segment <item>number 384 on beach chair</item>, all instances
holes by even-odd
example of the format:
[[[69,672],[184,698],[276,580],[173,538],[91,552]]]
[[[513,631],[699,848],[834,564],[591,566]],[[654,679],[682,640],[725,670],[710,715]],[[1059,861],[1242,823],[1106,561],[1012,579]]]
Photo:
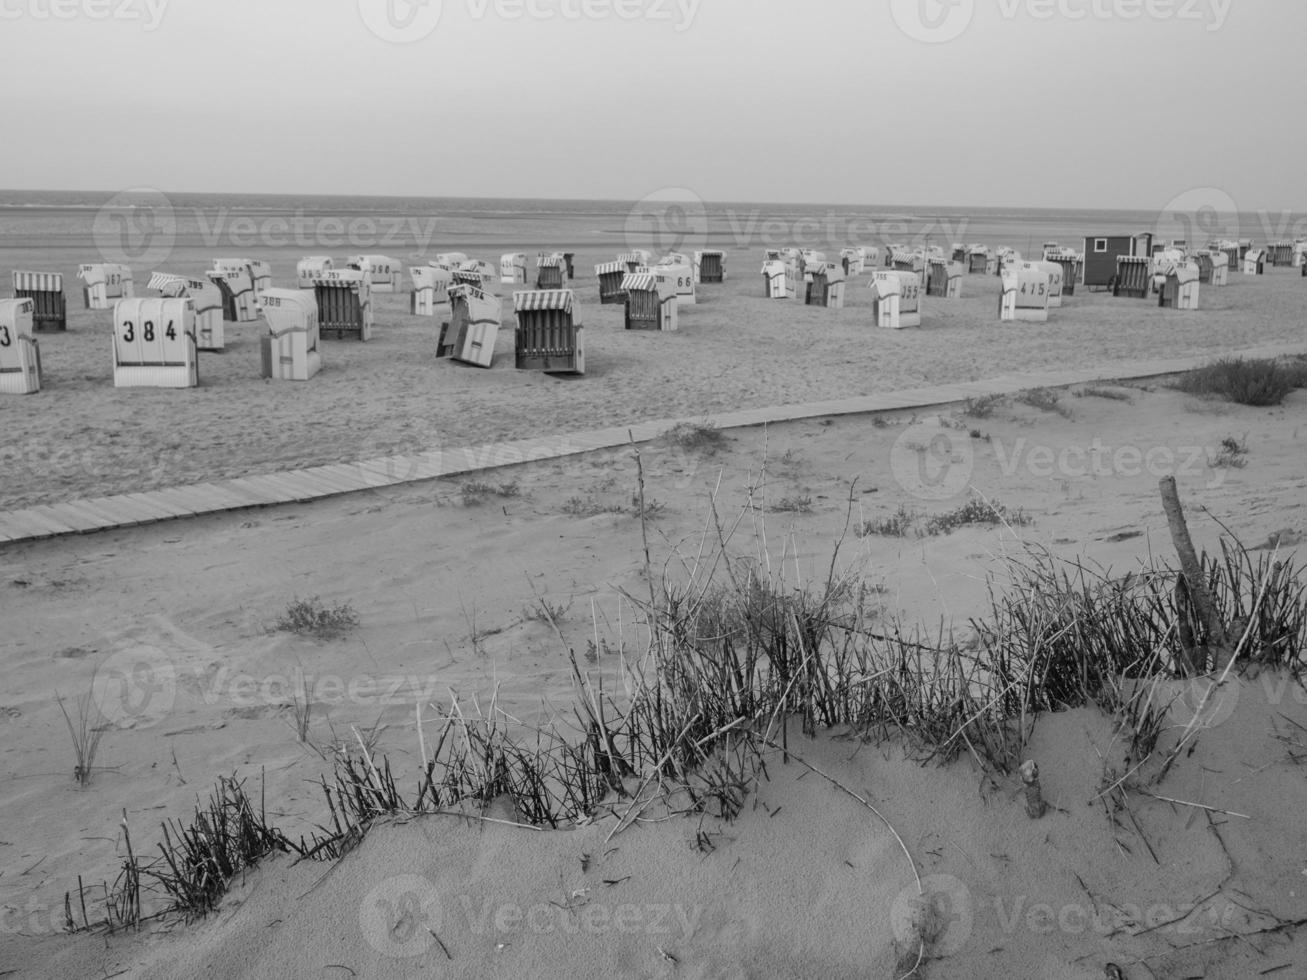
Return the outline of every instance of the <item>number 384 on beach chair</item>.
[[[585,374],[585,364],[582,325],[573,321],[574,294],[571,289],[553,290],[518,291],[514,293],[514,308],[517,319],[515,334],[515,364],[518,369],[539,370],[548,373]]]
[[[161,387],[184,388],[198,386],[198,362],[193,301],[188,298],[135,298],[121,300],[114,306],[114,387]]]
[[[37,332],[66,331],[66,306],[62,275],[57,273],[42,273],[26,271],[12,271],[14,297],[19,299],[28,298],[33,301],[33,329]]]
[[[0,300],[0,394],[25,394],[39,392],[41,385],[40,357],[38,343],[33,336],[34,302],[29,298]]]
[[[464,282],[451,285],[448,292],[451,306],[450,322],[442,324],[437,342],[437,356],[485,368],[491,367],[502,316],[502,302],[500,298],[485,292],[472,283]]]

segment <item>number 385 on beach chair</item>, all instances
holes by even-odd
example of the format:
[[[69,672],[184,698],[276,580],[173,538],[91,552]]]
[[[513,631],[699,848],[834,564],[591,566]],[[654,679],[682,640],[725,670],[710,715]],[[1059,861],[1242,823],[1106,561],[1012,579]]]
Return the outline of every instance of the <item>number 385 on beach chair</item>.
[[[358,270],[329,270],[314,280],[314,292],[318,313],[320,334],[333,333],[336,340],[349,335],[361,341],[370,340],[373,326],[370,283],[366,274]]]
[[[198,383],[198,361],[195,331],[195,314],[193,301],[188,298],[134,298],[121,300],[114,306],[114,387],[163,387],[180,388],[195,387]]]
[[[224,349],[224,323],[223,299],[221,291],[213,282],[156,271],[151,276],[147,288],[161,293],[167,298],[191,298],[195,309],[195,327],[197,348],[207,351],[220,351]]]
[[[261,299],[261,309],[269,329],[261,340],[262,376],[268,379],[306,381],[318,373],[322,366],[318,312],[314,297],[303,290],[271,288],[265,291]]]
[[[61,274],[24,271],[12,271],[14,298],[30,298],[33,302],[33,329],[37,332],[66,331],[66,303]]]
[[[34,303],[30,298],[0,300],[0,394],[25,394],[39,392],[41,385],[41,373],[38,341],[33,337]]]
[[[134,293],[131,269],[123,264],[104,263],[80,265],[77,275],[84,283],[83,293],[86,309],[111,309],[115,300],[132,297]]]
[[[455,283],[448,288],[451,306],[450,322],[442,325],[437,341],[437,356],[485,368],[491,367],[502,316],[502,302],[500,298],[487,293],[470,282]]]
[[[517,319],[515,334],[515,364],[518,369],[539,370],[548,373],[585,374],[585,363],[582,325],[573,320],[574,295],[572,289],[552,290],[518,291],[514,293],[514,308]]]
[[[297,262],[297,280],[299,288],[310,290],[314,289],[314,279],[323,273],[334,268],[334,260],[328,256],[306,256]]]
[[[1032,263],[1023,263],[1015,268],[1004,269],[1002,276],[1002,291],[1000,298],[999,317],[1001,321],[1023,321],[1046,322],[1048,318],[1049,292],[1049,274]]]

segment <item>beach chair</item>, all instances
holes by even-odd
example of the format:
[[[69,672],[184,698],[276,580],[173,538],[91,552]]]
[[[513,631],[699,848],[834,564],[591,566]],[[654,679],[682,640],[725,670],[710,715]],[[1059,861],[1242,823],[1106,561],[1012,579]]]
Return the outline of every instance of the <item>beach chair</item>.
[[[30,298],[0,299],[0,394],[27,394],[39,392],[41,385],[40,351],[37,339],[33,336],[35,311],[35,301]]]
[[[297,280],[299,288],[310,290],[314,289],[314,280],[319,277],[325,272],[334,268],[333,258],[327,256],[308,256],[301,259],[297,264]]]
[[[1241,268],[1244,275],[1254,275],[1259,276],[1264,274],[1266,255],[1263,250],[1250,248],[1243,255]]]
[[[537,259],[536,290],[553,290],[565,288],[566,266],[565,261],[562,255],[557,253],[550,255],[540,255]]]
[[[961,288],[965,267],[960,261],[946,261],[942,258],[934,258],[929,263],[927,285],[927,295],[940,298],[957,299],[961,297]]]
[[[382,254],[365,254],[350,257],[347,261],[347,268],[356,269],[364,273],[368,280],[370,293],[390,293],[402,291],[402,281],[403,263],[399,260]]]
[[[967,269],[969,274],[993,275],[991,264],[993,258],[987,246],[972,245],[968,248]]]
[[[805,305],[822,307],[830,309],[842,309],[844,305],[845,279],[842,267],[833,263],[814,264],[809,267],[810,281],[805,284]]]
[[[490,292],[493,285],[498,283],[499,275],[494,265],[486,261],[477,259],[468,259],[455,270],[454,282],[463,281],[470,282],[485,292]]]
[[[27,298],[33,300],[33,329],[36,333],[66,331],[67,325],[66,302],[63,286],[62,274],[25,271],[12,271],[12,280],[14,298]]]
[[[1020,251],[1010,248],[1004,247],[998,249],[995,256],[996,260],[996,275],[1003,276],[1005,272],[1009,272],[1019,268],[1023,261]]]
[[[437,356],[484,368],[491,368],[502,317],[502,299],[487,293],[470,283],[456,283],[450,287],[451,318],[449,324],[442,324],[437,343]]]
[[[786,299],[792,296],[789,287],[789,271],[786,263],[778,259],[770,259],[763,262],[762,273],[764,284],[764,297],[770,299]]]
[[[413,284],[410,307],[411,314],[422,316],[436,316],[438,311],[446,315],[450,310],[449,291],[453,277],[451,271],[431,266],[410,267],[409,271]]]
[[[1307,241],[1298,240],[1293,243],[1293,251],[1292,266],[1300,268],[1307,263]]]
[[[1082,264],[1078,253],[1068,248],[1059,248],[1046,252],[1045,261],[1058,263],[1062,270],[1062,296],[1069,296],[1074,294],[1076,284]]]
[[[1059,263],[1048,261],[1022,262],[1022,268],[1030,267],[1046,273],[1048,277],[1048,309],[1061,308],[1063,291],[1063,266]]]
[[[553,290],[518,291],[514,293],[514,308],[517,319],[515,334],[515,364],[518,369],[539,370],[548,373],[585,374],[585,364],[582,325],[573,320],[573,291],[569,289]]]
[[[951,260],[958,263],[962,264],[965,269],[968,265],[969,259],[968,247],[964,244],[958,243],[954,243],[951,248]]]
[[[1118,255],[1116,261],[1116,273],[1113,279],[1112,293],[1114,297],[1148,298],[1151,287],[1151,269],[1152,259],[1148,256],[1130,256]]]
[[[469,257],[465,253],[457,252],[452,252],[448,253],[439,253],[428,263],[434,267],[441,268],[451,272],[467,261]]]
[[[333,334],[335,340],[348,336],[364,342],[370,339],[373,327],[373,313],[371,305],[371,291],[369,278],[363,271],[352,269],[333,269],[324,272],[314,280],[314,292],[318,313],[319,335]]]
[[[724,268],[725,252],[718,250],[699,250],[694,252],[693,273],[695,283],[715,284],[724,282],[726,276]]]
[[[921,283],[916,273],[880,269],[874,271],[870,285],[873,294],[872,313],[875,324],[879,327],[893,329],[920,326],[922,321],[920,303]]]
[[[500,266],[500,282],[506,284],[518,284],[525,285],[526,281],[527,261],[526,253],[505,253],[501,255]]]
[[[119,300],[114,306],[113,375],[115,387],[151,387],[187,388],[198,386],[198,351],[195,333],[193,301],[188,297],[171,298],[128,298]]]
[[[1280,241],[1269,244],[1266,250],[1266,259],[1272,267],[1292,267],[1294,263],[1294,243],[1290,241]]]
[[[1225,287],[1228,283],[1229,267],[1228,254],[1220,250],[1215,250],[1207,253],[1212,266],[1210,280],[1210,284],[1215,287]]]
[[[194,307],[196,344],[200,351],[223,351],[225,344],[223,295],[218,286],[206,279],[201,279],[155,271],[151,277],[146,288],[162,293],[165,298],[190,298]]]
[[[696,286],[692,266],[687,264],[672,262],[669,257],[661,260],[658,265],[649,270],[668,281],[676,293],[679,306],[688,306],[697,305]]]
[[[560,252],[563,258],[568,282],[575,280],[574,267],[575,252]]]
[[[678,329],[678,297],[672,284],[668,278],[654,273],[627,273],[622,283],[622,291],[626,298],[625,303],[624,325],[626,330],[643,330],[674,331]]]
[[[1198,310],[1200,282],[1199,268],[1197,263],[1187,261],[1173,262],[1165,271],[1163,282],[1158,291],[1159,307],[1180,310]]]
[[[1048,321],[1049,297],[1049,273],[1041,267],[1042,263],[1024,263],[1005,270],[1001,278],[1002,290],[1000,297],[999,316],[1000,321],[1019,321],[1044,322]]]
[[[811,282],[812,270],[827,263],[827,257],[825,252],[813,249],[802,249],[799,253],[799,269],[805,283]]]
[[[595,274],[598,280],[600,305],[621,304],[625,302],[625,295],[622,289],[622,283],[628,272],[627,264],[619,260],[596,264],[595,269]]]
[[[266,289],[272,288],[272,272],[270,264],[263,260],[254,259],[248,261],[256,302]]]
[[[924,281],[926,272],[926,259],[924,253],[919,250],[912,250],[901,248],[895,248],[891,255],[891,268],[896,271],[903,271],[915,273]]]
[[[840,262],[846,278],[859,275],[865,270],[865,250],[860,247],[846,247],[841,250],[841,258]]]
[[[261,338],[262,378],[278,380],[307,381],[321,370],[320,331],[315,297],[303,290],[270,288],[263,293],[261,309],[269,331]]]
[[[259,317],[257,299],[254,291],[253,278],[248,262],[238,259],[216,259],[212,270],[206,271],[205,276],[215,284],[222,294],[223,301],[224,319],[233,322],[255,322]]]
[[[132,274],[130,268],[120,263],[80,264],[77,275],[84,283],[83,292],[86,309],[112,309],[114,302],[119,299],[132,297],[134,293]]]

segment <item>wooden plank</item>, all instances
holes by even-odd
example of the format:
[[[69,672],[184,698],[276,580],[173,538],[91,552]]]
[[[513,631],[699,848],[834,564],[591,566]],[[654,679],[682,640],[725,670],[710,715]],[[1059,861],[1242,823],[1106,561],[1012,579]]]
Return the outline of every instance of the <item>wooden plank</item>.
[[[247,500],[234,492],[212,483],[202,483],[189,485],[185,488],[195,494],[197,500],[202,502],[207,508],[206,512],[214,512],[239,509],[249,506]]]
[[[254,475],[234,482],[264,496],[267,503],[278,503],[297,502],[294,492],[282,484],[273,475]]]
[[[301,488],[305,495],[305,499],[321,499],[338,494],[340,492],[321,478],[314,475],[305,470],[297,470],[290,473],[284,474],[284,478],[297,487]]]
[[[84,499],[72,500],[64,503],[68,506],[72,506],[77,510],[101,521],[103,527],[116,527],[121,526],[119,516],[111,511],[98,506],[92,501]]]
[[[116,497],[128,508],[135,508],[136,512],[146,515],[139,523],[150,523],[161,520],[172,519],[182,515],[177,509],[165,506],[162,502],[147,494],[142,493],[121,494]]]
[[[36,508],[27,508],[10,514],[14,520],[18,522],[20,527],[31,528],[34,536],[52,536],[73,533],[74,529],[69,527],[54,519],[45,516]]]
[[[84,501],[97,511],[114,518],[119,526],[131,526],[136,524],[152,522],[161,518],[153,509],[125,500],[122,494],[103,497],[91,498]]]
[[[361,480],[355,468],[351,467],[321,467],[299,471],[310,476],[320,483],[332,489],[333,493],[346,493],[368,488],[366,484]]]
[[[207,512],[194,495],[187,492],[185,488],[161,488],[145,492],[147,497],[153,502],[161,506],[171,507],[180,511],[179,516],[193,516]]]
[[[75,517],[83,524],[82,530],[98,530],[118,526],[118,521],[111,516],[97,512],[80,501],[69,501],[51,505],[56,512],[65,513]]]
[[[240,484],[240,480],[228,480],[214,486],[223,492],[242,501],[245,507],[259,507],[267,505],[267,501],[262,493]]]

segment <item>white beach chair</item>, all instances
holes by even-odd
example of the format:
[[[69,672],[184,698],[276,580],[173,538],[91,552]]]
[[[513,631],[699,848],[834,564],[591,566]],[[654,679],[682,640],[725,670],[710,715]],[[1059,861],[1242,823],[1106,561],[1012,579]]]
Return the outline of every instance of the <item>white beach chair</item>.
[[[196,343],[199,350],[208,351],[222,351],[225,345],[223,297],[221,289],[211,281],[157,271],[151,275],[147,288],[161,293],[166,298],[189,297],[192,301],[195,314]]]
[[[261,310],[269,332],[262,337],[262,377],[278,380],[307,381],[322,369],[318,312],[315,296],[303,290],[270,288],[264,292],[261,302]]]
[[[1002,273],[1002,292],[1000,298],[1000,321],[1020,321],[1043,322],[1048,321],[1049,295],[1049,274],[1034,263],[1023,263],[1013,268],[1004,269]]]
[[[79,265],[78,278],[84,282],[83,292],[86,309],[111,309],[115,301],[121,298],[131,298],[134,294],[132,272],[126,265],[111,263]]]
[[[28,394],[38,392],[41,387],[41,372],[39,346],[34,336],[34,300],[26,298],[0,299],[0,394]]]
[[[879,327],[894,329],[921,326],[921,294],[922,290],[920,278],[916,273],[890,269],[879,269],[874,271],[870,287],[873,292],[872,312],[875,324]]]
[[[198,350],[196,341],[194,304],[190,298],[130,298],[120,300],[114,305],[113,374],[115,387],[152,387],[185,388],[198,386]]]
[[[431,266],[410,267],[409,271],[413,284],[410,312],[414,315],[427,316],[436,316],[439,312],[447,321],[450,310],[449,291],[452,281],[451,271]]]
[[[297,280],[299,288],[309,290],[314,289],[314,280],[325,272],[334,268],[333,259],[329,256],[308,256],[301,259],[297,264]]]
[[[527,257],[525,253],[505,253],[501,255],[500,266],[500,282],[506,284],[525,284],[527,271]]]

